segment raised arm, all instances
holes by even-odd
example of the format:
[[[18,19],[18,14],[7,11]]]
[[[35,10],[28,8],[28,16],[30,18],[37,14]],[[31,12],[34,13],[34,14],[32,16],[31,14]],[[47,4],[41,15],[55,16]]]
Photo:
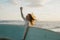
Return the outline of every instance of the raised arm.
[[[25,20],[22,10],[23,10],[23,7],[20,7],[21,17]]]

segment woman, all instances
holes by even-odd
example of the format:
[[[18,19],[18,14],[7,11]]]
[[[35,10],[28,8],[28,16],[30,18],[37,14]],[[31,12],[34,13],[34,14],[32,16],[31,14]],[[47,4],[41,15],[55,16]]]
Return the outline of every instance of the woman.
[[[34,25],[35,18],[30,14],[27,15],[26,18],[23,16],[23,11],[22,13],[23,7],[20,7],[21,15],[25,22],[26,27],[26,31],[25,31],[23,40],[25,40],[29,27]]]

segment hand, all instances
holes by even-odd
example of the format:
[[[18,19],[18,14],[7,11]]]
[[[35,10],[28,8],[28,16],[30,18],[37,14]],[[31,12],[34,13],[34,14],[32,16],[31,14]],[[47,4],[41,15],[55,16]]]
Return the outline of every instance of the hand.
[[[20,10],[24,9],[22,8],[24,7],[20,7]]]

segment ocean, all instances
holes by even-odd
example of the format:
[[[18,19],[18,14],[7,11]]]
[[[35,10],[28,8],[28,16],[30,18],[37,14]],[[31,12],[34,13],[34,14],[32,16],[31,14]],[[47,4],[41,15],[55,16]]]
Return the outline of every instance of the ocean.
[[[41,28],[51,30],[56,32],[60,32],[60,21],[36,21],[36,23],[33,27]],[[17,25],[24,25],[24,21],[16,20],[0,20],[0,24],[4,24]]]
[[[60,22],[52,22],[42,21],[38,22],[38,20],[35,25],[33,27],[29,27],[28,34],[27,32],[26,40],[60,40]],[[24,21],[16,20],[3,20],[1,21],[0,22],[0,38],[7,38],[11,40],[22,40],[23,38],[24,33],[26,29],[26,27],[24,25]]]

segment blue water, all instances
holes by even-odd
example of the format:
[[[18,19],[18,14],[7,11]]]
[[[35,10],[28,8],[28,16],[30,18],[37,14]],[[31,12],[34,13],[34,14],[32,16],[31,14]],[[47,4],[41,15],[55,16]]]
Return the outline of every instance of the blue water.
[[[0,37],[3,38],[8,38],[14,40],[22,40],[23,35],[25,27],[24,27],[21,25],[10,25],[4,24],[0,24]]]
[[[49,30],[37,28],[30,28],[28,34],[26,38],[26,40],[60,40],[60,34]]]
[[[8,38],[12,40],[22,40],[23,39],[23,35],[26,28],[25,26],[21,25],[13,25],[9,24],[11,25],[7,24],[0,24],[0,38]],[[30,27],[27,35],[26,40],[60,40],[60,34],[49,30],[38,28],[32,27],[31,29]]]
[[[35,27],[30,27],[27,35],[26,40],[60,40],[60,33],[55,32],[47,29],[37,28],[40,26],[40,27],[45,27],[48,28],[46,26],[48,26],[48,27],[53,27],[54,26],[54,27],[57,26],[60,27],[59,23],[60,24],[60,22],[56,23],[56,22],[52,23],[50,22],[50,23],[49,22],[40,22],[40,23],[39,22],[35,25]],[[12,40],[22,40],[23,39],[24,31],[25,31],[26,27],[23,25],[24,23],[22,21],[14,21],[14,20],[13,21],[0,21],[0,38],[7,38]],[[51,26],[51,24],[54,24]],[[18,25],[19,24],[19,25]],[[57,24],[57,25],[56,24]],[[49,26],[50,25],[50,26]]]

